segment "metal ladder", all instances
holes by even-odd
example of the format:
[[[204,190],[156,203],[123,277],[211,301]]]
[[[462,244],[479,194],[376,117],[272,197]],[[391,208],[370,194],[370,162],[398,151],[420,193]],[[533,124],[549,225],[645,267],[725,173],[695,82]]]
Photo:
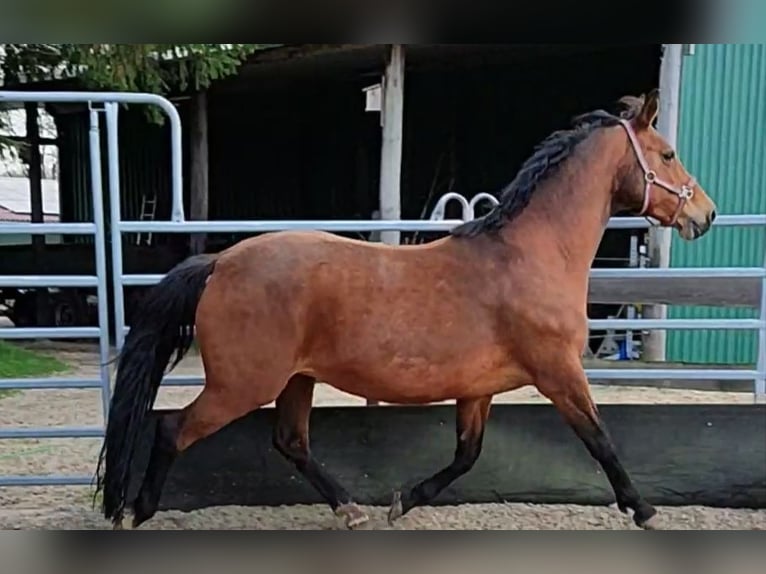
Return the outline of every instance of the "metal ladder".
[[[157,198],[156,193],[149,198],[145,193],[142,198],[142,205],[139,219],[142,221],[153,221],[155,220],[157,205]],[[140,245],[142,239],[143,233],[140,232],[136,234],[136,245]],[[152,237],[152,233],[146,233],[146,244],[147,246],[151,245]]]

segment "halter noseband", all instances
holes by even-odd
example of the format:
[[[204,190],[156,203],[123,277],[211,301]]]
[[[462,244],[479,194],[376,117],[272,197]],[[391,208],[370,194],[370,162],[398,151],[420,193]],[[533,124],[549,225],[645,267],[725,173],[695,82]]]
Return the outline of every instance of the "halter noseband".
[[[620,119],[619,121],[626,131],[640,166],[644,174],[645,186],[642,208],[638,215],[645,216],[650,204],[651,191],[652,185],[657,185],[678,196],[679,202],[668,225],[670,226],[674,225],[685,203],[693,197],[694,193],[694,188],[697,183],[695,178],[691,176],[687,183],[678,188],[657,177],[656,172],[650,169],[647,163],[635,133],[628,120]]]

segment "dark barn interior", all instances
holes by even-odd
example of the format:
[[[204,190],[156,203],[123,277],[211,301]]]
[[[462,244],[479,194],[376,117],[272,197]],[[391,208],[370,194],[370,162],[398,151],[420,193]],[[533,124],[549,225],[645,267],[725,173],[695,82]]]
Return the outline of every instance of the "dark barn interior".
[[[609,106],[622,95],[642,93],[657,85],[661,53],[658,45],[603,47],[507,46],[412,46],[407,48],[402,185],[402,218],[419,218],[429,214],[438,196],[451,190],[470,197],[481,191],[496,193],[511,180],[536,143],[554,130],[566,126],[572,116],[594,108]],[[377,46],[245,70],[238,78],[220,83],[210,94],[210,217],[219,219],[368,218],[377,207],[380,154],[380,113],[365,112],[362,88],[378,81],[383,64],[384,50]]]
[[[640,94],[658,85],[661,45],[579,46],[423,46],[407,46],[402,181],[402,217],[406,219],[427,217],[439,196],[451,190],[470,197],[481,191],[496,193],[509,182],[536,144],[554,130],[566,126],[574,115],[600,107],[608,107],[624,94]],[[379,81],[384,61],[384,46],[338,48],[248,64],[238,76],[216,83],[209,92],[209,219],[368,219],[377,207],[380,154],[380,113],[366,112],[363,88]],[[122,113],[120,129],[124,218],[138,218],[143,194],[158,193],[158,218],[169,217],[169,152],[167,129],[148,124],[140,107]],[[89,219],[86,114],[78,113],[58,119],[62,138],[62,206],[64,219]],[[188,130],[184,131],[187,213],[189,205]],[[179,96],[180,111],[185,125],[188,99]],[[460,216],[450,208],[448,217]]]

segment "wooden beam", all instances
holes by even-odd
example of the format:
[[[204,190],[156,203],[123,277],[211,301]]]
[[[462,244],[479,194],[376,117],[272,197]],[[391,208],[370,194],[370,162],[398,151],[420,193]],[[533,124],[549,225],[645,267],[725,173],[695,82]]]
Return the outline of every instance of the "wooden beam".
[[[242,70],[245,71],[252,66],[262,64],[272,64],[290,61],[300,60],[322,56],[374,48],[379,44],[286,44],[281,46],[256,51],[248,57],[246,61],[242,66]]]
[[[203,91],[193,95],[190,102],[191,113],[190,118],[190,220],[207,220],[209,215],[209,165],[208,140],[207,93]],[[206,234],[193,234],[191,238],[191,253],[195,254],[204,252],[206,245]]]
[[[680,89],[683,48],[683,44],[664,44],[659,80],[660,98],[660,109],[658,117],[658,130],[673,148],[677,147],[677,138],[680,97]],[[664,268],[670,266],[671,246],[673,229],[654,227],[648,231],[648,251],[650,266]],[[654,330],[648,332],[643,341],[643,359],[654,361],[664,361],[666,357],[666,346],[667,332],[663,330]],[[667,317],[667,307],[663,305],[652,305],[644,308],[643,317],[649,319],[663,319]]]
[[[676,305],[734,307],[758,309],[760,305],[761,281],[757,278],[723,278],[711,277],[704,280],[685,278],[672,279],[649,277],[633,277],[631,278],[592,278],[589,282],[588,303],[613,304]]]

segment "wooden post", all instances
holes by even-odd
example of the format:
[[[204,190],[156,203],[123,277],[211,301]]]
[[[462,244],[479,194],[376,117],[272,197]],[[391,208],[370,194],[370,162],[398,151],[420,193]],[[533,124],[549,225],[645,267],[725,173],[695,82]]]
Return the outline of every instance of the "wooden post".
[[[404,47],[395,43],[390,49],[383,79],[383,100],[381,113],[382,139],[379,195],[381,220],[397,220],[401,218],[401,166],[403,133],[404,85],[404,70],[405,66]],[[400,231],[386,231],[381,234],[381,241],[388,244],[400,244]]]
[[[30,184],[30,219],[32,223],[44,223],[44,212],[42,188],[42,160],[40,148],[40,139],[37,102],[26,102],[25,106],[26,126],[26,145],[28,146],[26,156],[28,167],[28,176]],[[39,327],[47,324],[48,306],[47,289],[41,288],[36,291],[36,322]],[[42,261],[46,241],[44,235],[32,235],[32,241],[34,257],[38,262]]]
[[[382,142],[380,153],[380,219],[402,219],[402,200],[401,196],[402,178],[402,135],[404,131],[404,46],[400,44],[392,44],[389,50],[382,82],[383,86],[383,103],[380,113],[380,123],[383,129]],[[381,242],[398,246],[401,241],[401,233],[397,231],[382,231],[380,235]],[[375,406],[381,403],[377,401],[367,400],[367,406]]]
[[[42,223],[44,219],[42,188],[42,161],[39,143],[40,138],[39,134],[38,111],[37,102],[26,102],[25,106],[26,118],[26,143],[28,147],[27,157],[28,161],[30,189],[31,223]],[[41,251],[45,243],[45,235],[32,235],[32,244],[37,246],[36,252]]]
[[[379,194],[380,220],[401,220],[401,168],[403,129],[404,90],[404,75],[405,61],[403,44],[392,44],[389,50],[386,66],[382,80],[382,105],[381,114],[382,136]],[[380,234],[382,243],[396,245],[400,244],[400,231],[385,231]],[[378,406],[378,401],[368,400],[367,406]]]
[[[208,140],[207,93],[203,91],[193,95],[191,101],[190,128],[190,220],[207,220],[209,213],[209,173]],[[207,235],[203,233],[192,235],[190,245],[192,254],[205,252]]]
[[[657,126],[659,131],[674,149],[677,144],[677,138],[683,44],[664,44],[659,80],[660,98],[660,107]],[[672,229],[655,227],[650,229],[648,235],[648,249],[649,263],[651,267],[669,267],[672,233]],[[664,361],[666,357],[666,340],[667,332],[663,330],[655,330],[648,333],[643,339],[643,359],[650,361]],[[667,305],[648,305],[644,307],[643,316],[648,319],[663,319],[667,317]]]

